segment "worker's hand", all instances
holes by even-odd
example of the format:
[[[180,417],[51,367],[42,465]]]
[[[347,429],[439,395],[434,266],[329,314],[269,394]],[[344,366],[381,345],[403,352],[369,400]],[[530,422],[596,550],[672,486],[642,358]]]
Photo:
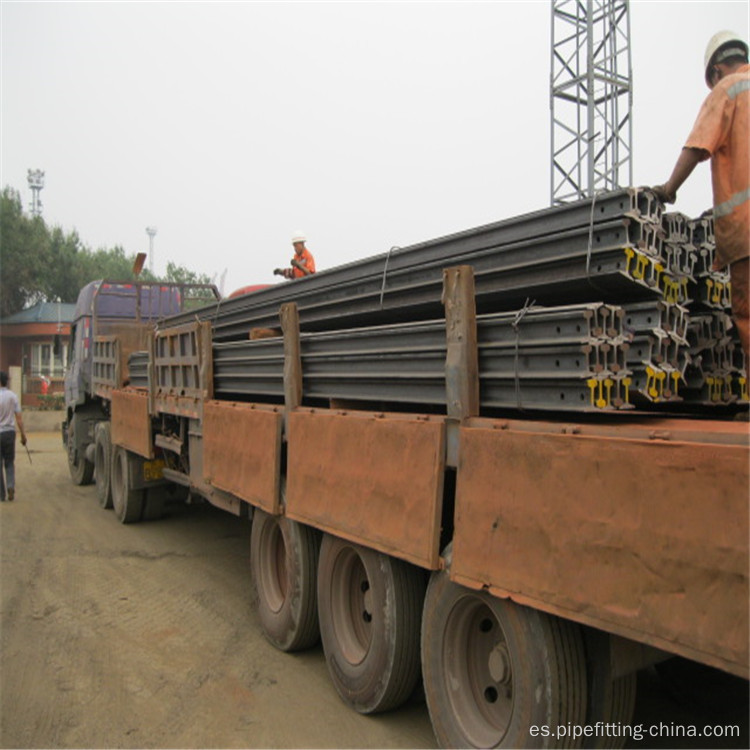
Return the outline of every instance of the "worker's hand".
[[[294,257],[291,261],[292,266],[304,271],[306,270],[306,266],[295,258]]]
[[[27,439],[25,435],[22,435],[21,438],[21,443],[24,448],[27,444]]]
[[[655,194],[658,199],[664,203],[674,203],[676,199],[676,192],[669,192],[666,185],[658,185],[651,188],[652,192]]]

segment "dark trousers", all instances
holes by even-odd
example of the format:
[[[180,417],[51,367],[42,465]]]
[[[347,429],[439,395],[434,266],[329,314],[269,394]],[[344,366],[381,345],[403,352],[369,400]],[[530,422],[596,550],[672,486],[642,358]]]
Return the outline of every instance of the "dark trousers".
[[[16,435],[15,430],[0,432],[0,457],[1,461],[0,472],[0,498],[4,501],[6,498],[6,484],[8,489],[14,489],[15,485],[15,473],[14,468]]]

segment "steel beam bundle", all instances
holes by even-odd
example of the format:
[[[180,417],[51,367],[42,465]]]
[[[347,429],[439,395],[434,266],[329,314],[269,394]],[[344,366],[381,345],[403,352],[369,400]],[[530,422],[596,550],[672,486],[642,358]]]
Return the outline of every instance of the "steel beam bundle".
[[[734,394],[743,393],[740,369],[725,362],[738,356],[722,336],[697,334],[706,351],[687,341],[693,314],[725,309],[729,302],[727,280],[711,268],[715,254],[712,216],[691,220],[679,213],[666,214],[650,190],[630,188],[539,211],[383,254],[167,319],[161,326],[169,328],[196,320],[212,323],[215,395],[222,399],[284,399],[284,347],[279,328],[281,306],[294,301],[299,322],[304,398],[339,399],[445,406],[445,325],[442,299],[445,268],[471,266],[478,319],[480,386],[482,408],[620,409],[638,405],[671,404],[698,395],[712,403],[730,401],[710,391],[720,374],[731,370]],[[278,330],[279,338],[247,340],[256,329]],[[569,331],[570,315],[578,329]]]
[[[718,406],[737,403],[748,403],[747,359],[742,351],[738,336],[729,316],[725,312],[712,311],[701,315],[693,315],[688,331],[690,362],[684,374],[686,399],[704,406]]]
[[[659,284],[669,276],[658,266],[659,250],[651,247],[661,221],[662,207],[649,190],[629,188],[564,206],[558,206],[390,252],[235,298],[166,320],[164,325],[171,326],[197,319],[212,321],[215,341],[243,340],[251,329],[278,327],[278,311],[282,303],[293,301],[297,304],[302,330],[324,330],[441,317],[442,269],[448,266],[471,265],[475,273],[478,311],[483,312],[518,309],[528,297],[549,306],[602,300],[650,299],[665,294]]]
[[[675,402],[708,406],[748,402],[746,364],[737,336],[730,323],[731,291],[728,274],[714,270],[715,243],[713,218],[710,213],[694,220],[677,213],[663,214],[661,232],[661,259],[684,291],[682,304],[677,304],[665,294],[665,299],[624,305],[626,318],[625,329],[631,340],[627,364],[632,371],[634,400],[641,405],[645,402],[671,405]],[[658,247],[656,240],[651,246]]]
[[[659,300],[651,302],[624,305],[625,324],[624,329],[629,341],[626,363],[632,374],[632,399],[637,403],[647,402],[658,403],[681,401],[680,386],[686,368],[690,360],[686,336],[689,323],[688,312],[684,306]]]
[[[679,213],[668,213],[663,215],[662,225],[663,233],[663,253],[673,276],[687,280],[687,302],[693,308],[722,310],[731,308],[731,290],[728,273],[714,269],[715,253],[715,240],[713,216],[709,213],[697,219],[691,219]]]
[[[622,311],[615,307],[599,303],[555,308],[527,308],[519,312],[477,316],[481,405],[485,408],[524,408],[582,410],[629,408],[628,379],[623,343]],[[300,338],[304,398],[345,399],[435,406],[444,411],[446,399],[445,381],[446,335],[444,320],[302,334]],[[223,399],[283,398],[284,343],[280,338],[221,343],[214,345],[214,395]]]

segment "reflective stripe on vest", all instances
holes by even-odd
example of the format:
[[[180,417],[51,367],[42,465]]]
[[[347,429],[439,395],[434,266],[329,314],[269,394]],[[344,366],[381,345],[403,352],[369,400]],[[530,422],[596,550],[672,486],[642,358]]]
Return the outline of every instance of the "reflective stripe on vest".
[[[742,80],[735,83],[727,89],[727,94],[730,99],[734,99],[740,94],[750,89],[750,79],[745,79],[747,80]]]
[[[736,193],[728,200],[714,207],[714,212],[715,218],[719,218],[731,214],[734,209],[746,201],[750,199],[750,188],[743,191]]]

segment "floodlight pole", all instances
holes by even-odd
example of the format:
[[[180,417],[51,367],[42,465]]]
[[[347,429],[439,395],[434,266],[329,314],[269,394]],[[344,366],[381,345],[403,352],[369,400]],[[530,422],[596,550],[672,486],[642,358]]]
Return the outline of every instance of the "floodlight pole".
[[[154,252],[153,248],[154,242],[154,238],[157,233],[157,228],[153,226],[146,227],[146,232],[149,237],[149,269],[153,276],[154,272]]]

